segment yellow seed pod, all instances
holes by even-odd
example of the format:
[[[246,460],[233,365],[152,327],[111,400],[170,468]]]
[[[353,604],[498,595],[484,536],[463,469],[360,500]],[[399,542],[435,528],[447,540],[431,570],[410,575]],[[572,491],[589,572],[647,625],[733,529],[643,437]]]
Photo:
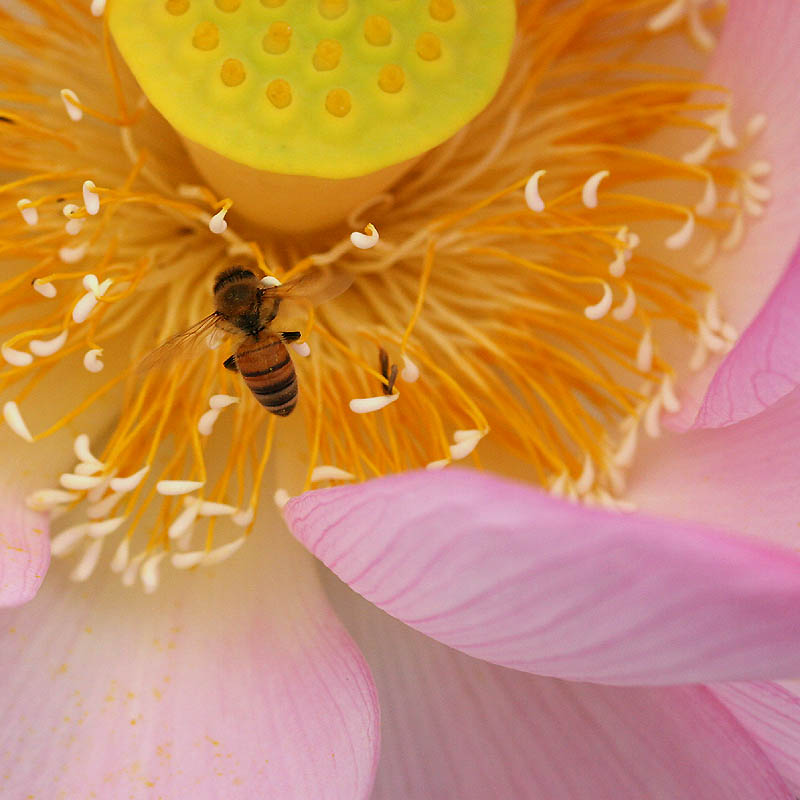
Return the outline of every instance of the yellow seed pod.
[[[344,181],[388,170],[396,177],[398,165],[408,164],[458,131],[489,103],[505,73],[515,32],[516,0],[261,0],[160,0],[142,5],[141,0],[116,0],[108,4],[108,22],[116,45],[149,100],[177,131],[210,184],[234,199],[234,210],[246,208],[235,191],[253,180],[234,179],[231,164],[265,173]],[[258,191],[252,207],[260,208],[267,191]],[[326,191],[333,204],[345,195]],[[203,159],[214,161],[214,167],[204,168]],[[370,191],[386,186],[373,181]]]

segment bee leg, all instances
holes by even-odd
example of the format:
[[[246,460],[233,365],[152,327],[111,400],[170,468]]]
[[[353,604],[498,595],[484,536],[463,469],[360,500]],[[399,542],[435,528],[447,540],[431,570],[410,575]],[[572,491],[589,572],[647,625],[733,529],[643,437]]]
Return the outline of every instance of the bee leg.
[[[223,366],[228,370],[234,372],[238,372],[238,368],[236,364],[235,354],[233,354],[223,362]]]
[[[298,331],[292,331],[288,332],[282,332],[281,335],[282,338],[285,343],[290,343],[296,341],[301,338],[302,334]]]
[[[390,366],[389,357],[385,350],[381,347],[379,351],[379,360],[381,373],[387,382],[382,388],[385,395],[390,395],[392,394],[398,371],[397,364]]]

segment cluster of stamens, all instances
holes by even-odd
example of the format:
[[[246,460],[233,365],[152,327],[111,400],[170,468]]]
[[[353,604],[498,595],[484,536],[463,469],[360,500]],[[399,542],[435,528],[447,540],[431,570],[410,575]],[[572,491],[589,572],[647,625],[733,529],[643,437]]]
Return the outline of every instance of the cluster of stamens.
[[[29,167],[30,175],[0,187],[10,206],[0,214],[0,245],[26,263],[0,285],[0,313],[15,309],[24,317],[3,322],[1,385],[6,425],[24,440],[37,442],[91,416],[101,399],[117,409],[109,432],[73,435],[74,466],[29,495],[30,506],[67,520],[52,538],[55,556],[78,555],[70,577],[85,581],[105,555],[124,583],[156,589],[164,562],[180,570],[212,566],[234,555],[254,528],[267,465],[284,433],[283,421],[266,414],[222,363],[229,354],[216,339],[193,362],[142,375],[135,366],[155,345],[211,312],[211,278],[220,267],[243,260],[262,273],[267,287],[331,264],[357,275],[353,288],[312,315],[293,351],[300,389],[298,412],[306,427],[307,470],[289,486],[292,493],[334,482],[359,480],[412,468],[442,469],[460,460],[481,467],[480,454],[510,451],[526,465],[528,477],[558,496],[624,510],[624,481],[642,435],[659,436],[661,416],[679,410],[675,369],[660,353],[663,325],[682,331],[695,350],[685,360],[694,369],[731,346],[737,334],[724,319],[713,286],[653,253],[681,252],[681,263],[703,269],[717,248],[732,249],[769,198],[767,163],[734,168],[724,158],[757,135],[765,120],[755,117],[737,137],[726,102],[694,104],[695,79],[631,80],[629,64],[596,65],[591,44],[575,45],[584,61],[558,63],[555,12],[531,11],[519,21],[524,43],[494,106],[474,124],[427,158],[406,182],[350,217],[348,234],[329,246],[246,240],[227,217],[232,201],[180,181],[189,163],[177,148],[161,160],[151,155],[165,140],[145,104],[127,97],[106,47],[119,113],[103,112],[80,100],[89,86],[54,92],[59,112],[3,112],[45,155]],[[674,120],[676,92],[684,98],[683,122],[703,132],[703,142],[686,154],[652,155],[623,142]],[[63,364],[77,364],[78,400],[48,426],[44,411],[28,412],[37,391],[46,391]],[[48,162],[93,149],[128,156],[126,172],[112,162],[53,171]],[[683,180],[686,204],[626,190],[627,184]],[[591,131],[607,125],[611,108],[623,144],[593,138]],[[540,61],[552,57],[552,83],[530,84]],[[690,14],[700,3],[682,0],[671,5]],[[581,91],[587,72],[596,89],[589,97]],[[291,492],[273,488],[275,503],[285,503]],[[367,209],[382,231],[360,220]],[[62,140],[81,143],[64,156]]]

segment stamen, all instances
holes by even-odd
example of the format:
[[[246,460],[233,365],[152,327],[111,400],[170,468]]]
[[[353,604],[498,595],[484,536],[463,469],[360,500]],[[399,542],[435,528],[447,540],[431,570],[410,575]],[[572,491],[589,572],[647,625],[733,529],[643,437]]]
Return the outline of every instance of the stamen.
[[[3,407],[3,415],[6,422],[14,433],[29,442],[33,442],[33,438],[22,417],[16,401],[7,401]]]
[[[684,15],[686,7],[686,0],[674,0],[671,4],[667,6],[648,20],[647,27],[650,32],[657,33],[663,31],[677,22]]]
[[[471,454],[479,442],[487,433],[479,430],[467,430],[465,431],[456,431],[454,434],[454,439],[456,443],[449,447],[450,458],[453,460],[460,460]]]
[[[57,292],[55,285],[49,282],[41,282],[37,280],[33,280],[33,289],[46,298],[50,299],[56,296]]]
[[[118,517],[96,522],[89,523],[87,532],[90,537],[101,538],[106,536],[116,531],[122,524],[126,518],[125,516]]]
[[[160,480],[156,486],[156,490],[160,495],[167,496],[173,496],[187,494],[201,488],[205,483],[200,481],[180,480]]]
[[[53,355],[63,347],[67,340],[68,334],[66,330],[57,336],[49,340],[40,340],[34,339],[29,342],[29,348],[34,355],[41,357],[45,357]]]
[[[524,192],[524,196],[527,207],[534,212],[539,213],[545,209],[545,204],[539,193],[539,182],[542,176],[546,175],[546,170],[538,170],[530,177],[525,186]]]
[[[50,544],[50,550],[52,555],[59,557],[66,555],[73,551],[80,541],[84,539],[88,531],[89,523],[84,523],[75,525],[61,531],[52,538]]]
[[[671,376],[665,375],[662,380],[660,396],[664,409],[669,413],[677,413],[681,409],[681,404],[674,392],[673,384]]]
[[[610,309],[613,301],[613,294],[611,288],[605,281],[601,281],[603,288],[603,295],[600,301],[593,305],[588,306],[584,308],[584,313],[587,318],[593,320],[598,320],[604,317]]]
[[[59,259],[66,264],[72,264],[80,262],[85,256],[88,250],[89,243],[88,241],[72,247],[66,246],[59,248]]]
[[[100,199],[98,193],[95,191],[96,187],[95,183],[91,180],[87,180],[83,182],[82,191],[84,206],[88,214],[93,216],[99,213],[100,206]]]
[[[648,326],[638,345],[636,355],[636,366],[641,372],[648,373],[652,370],[653,354],[652,330]]]
[[[592,175],[584,184],[582,190],[582,201],[585,207],[592,209],[598,207],[598,189],[601,182],[611,174],[608,170],[601,170]]]
[[[139,567],[146,556],[146,552],[142,552],[128,561],[127,565],[122,572],[122,582],[124,586],[129,587],[135,583]]]
[[[104,518],[117,504],[124,495],[116,492],[109,495],[99,502],[89,505],[87,509],[87,516],[92,520]]]
[[[255,509],[251,507],[247,509],[238,511],[232,516],[232,520],[237,526],[244,527],[248,526],[253,521],[255,513]]]
[[[425,469],[431,471],[437,471],[442,469],[450,464],[450,459],[441,459],[434,461],[430,462],[425,465]]]
[[[166,555],[166,551],[161,551],[146,559],[142,565],[140,572],[140,578],[142,582],[145,593],[150,594],[154,592],[158,586],[159,582],[159,567],[161,562]]]
[[[282,285],[282,282],[273,275],[266,275],[261,279],[260,283],[265,286],[270,288]]]
[[[299,355],[304,358],[309,356],[311,352],[310,345],[306,342],[292,342],[291,345],[294,351]]]
[[[585,495],[592,487],[595,480],[595,470],[593,462],[588,453],[584,457],[583,468],[581,474],[575,483],[575,489],[579,495]]]
[[[695,228],[695,216],[690,212],[688,212],[686,221],[679,231],[673,234],[665,240],[665,246],[671,250],[679,250],[686,246],[692,238]]]
[[[291,497],[287,490],[282,488],[278,488],[275,492],[273,497],[275,505],[280,509],[283,509],[288,502],[291,498]]]
[[[17,208],[19,209],[24,220],[29,226],[35,226],[39,220],[38,210],[35,206],[31,205],[32,201],[26,197],[17,202]]]
[[[71,120],[76,122],[81,120],[83,116],[83,112],[79,105],[80,101],[77,96],[72,90],[66,89],[62,89],[60,95],[68,115]]]
[[[93,373],[99,373],[104,368],[104,364],[100,357],[104,350],[98,348],[94,348],[86,352],[83,358],[83,364],[86,370]]]
[[[30,365],[34,360],[32,355],[23,351],[20,351],[6,345],[4,345],[0,348],[0,352],[5,361],[13,366],[22,367]]]
[[[632,463],[638,441],[638,427],[635,422],[625,436],[624,436],[613,457],[613,462],[615,466],[624,468],[629,466]]]
[[[82,582],[86,580],[90,577],[98,563],[103,544],[103,539],[98,538],[88,542],[83,555],[78,563],[69,576],[70,580],[77,582]]]
[[[228,226],[225,217],[228,209],[224,207],[211,217],[209,221],[208,226],[212,233],[221,234],[226,231]]]
[[[197,425],[197,429],[200,434],[206,436],[211,435],[215,423],[220,414],[220,410],[212,408],[205,412],[198,421]]]
[[[209,402],[210,409],[220,410],[234,404],[239,403],[239,398],[234,396],[223,394],[215,394],[210,397]]]
[[[171,562],[174,567],[178,569],[188,569],[199,565],[207,555],[207,550],[196,551],[181,553],[174,553],[171,557]]]
[[[82,475],[94,475],[103,470],[103,464],[83,463],[78,463],[74,469],[75,474]]]
[[[379,240],[379,235],[377,229],[372,223],[368,223],[365,227],[365,233],[355,231],[350,234],[350,240],[353,245],[360,249],[369,249],[375,246]]]
[[[404,355],[402,356],[404,365],[401,373],[401,377],[404,382],[413,383],[417,381],[420,375],[419,368],[408,356]]]
[[[632,317],[636,307],[636,297],[631,284],[626,283],[626,296],[622,304],[612,311],[612,316],[619,321],[626,321]]]
[[[79,491],[85,491],[93,488],[101,484],[105,480],[101,477],[75,474],[73,473],[64,473],[60,475],[59,481],[65,489]]]
[[[199,515],[205,517],[230,516],[237,512],[237,507],[227,504],[209,501],[201,501],[197,507]]]
[[[370,413],[381,409],[396,401],[399,397],[399,393],[391,395],[383,395],[375,397],[361,398],[351,399],[349,403],[350,410],[355,413],[362,414]]]
[[[650,402],[645,410],[644,419],[644,429],[648,436],[652,438],[658,438],[660,435],[660,428],[661,398],[658,394]]]
[[[316,466],[311,474],[311,483],[328,480],[355,480],[355,476],[351,473],[334,466],[328,465]]]
[[[110,563],[110,569],[115,573],[119,573],[125,570],[129,559],[130,541],[127,537],[122,539],[117,547]]]
[[[42,512],[51,510],[58,506],[71,503],[80,498],[79,495],[59,489],[40,489],[27,496],[25,501],[27,506],[32,510]]]
[[[197,518],[199,509],[199,502],[196,501],[188,505],[178,516],[168,528],[168,538],[173,539],[179,538],[188,530],[189,530]]]
[[[131,491],[137,487],[148,472],[150,468],[147,464],[136,472],[126,477],[116,477],[110,480],[110,486],[113,491],[123,494]]]
[[[202,563],[203,566],[212,566],[230,558],[233,554],[241,548],[245,541],[245,536],[228,543],[208,552]]]
[[[707,179],[703,197],[699,203],[695,206],[695,210],[699,215],[704,216],[710,215],[716,209],[718,200],[716,185],[710,174]]]

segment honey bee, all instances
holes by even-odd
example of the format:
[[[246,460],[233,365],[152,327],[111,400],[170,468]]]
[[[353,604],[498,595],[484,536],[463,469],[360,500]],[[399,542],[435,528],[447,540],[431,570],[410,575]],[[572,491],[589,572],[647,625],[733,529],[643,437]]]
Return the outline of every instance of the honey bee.
[[[305,274],[279,285],[265,285],[257,274],[251,270],[237,265],[224,270],[215,277],[213,288],[215,311],[186,330],[174,336],[151,353],[144,361],[141,368],[147,370],[173,359],[197,354],[218,334],[227,334],[237,339],[236,349],[223,363],[226,369],[239,373],[257,401],[268,411],[279,416],[288,416],[297,404],[298,386],[295,368],[286,345],[299,339],[302,332],[289,329],[288,320],[302,314],[304,304],[309,309],[344,292],[353,280],[344,273],[318,272]]]

